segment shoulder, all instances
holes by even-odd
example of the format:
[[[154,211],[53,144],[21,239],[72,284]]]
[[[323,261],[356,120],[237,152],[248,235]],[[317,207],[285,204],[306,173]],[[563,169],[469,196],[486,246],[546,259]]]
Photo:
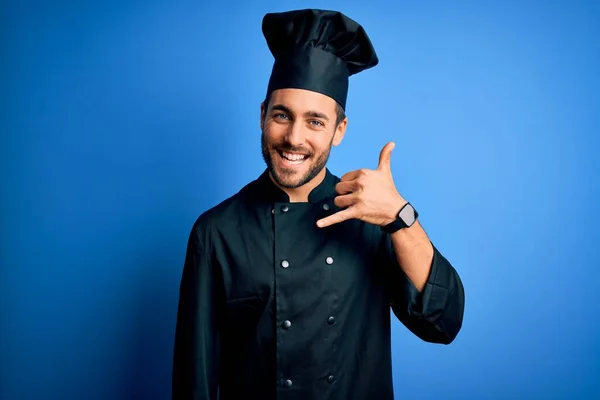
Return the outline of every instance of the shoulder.
[[[255,188],[256,182],[255,180],[248,183],[244,186],[236,193],[203,212],[198,216],[193,225],[193,231],[200,235],[204,235],[209,234],[215,227],[224,226],[237,216],[243,214],[248,205],[251,200],[251,195]]]

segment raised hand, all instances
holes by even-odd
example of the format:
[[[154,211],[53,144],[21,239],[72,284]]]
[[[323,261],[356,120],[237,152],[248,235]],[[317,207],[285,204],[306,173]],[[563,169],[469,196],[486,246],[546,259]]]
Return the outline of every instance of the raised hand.
[[[406,202],[397,190],[395,186],[391,171],[391,153],[395,146],[394,142],[388,142],[381,151],[377,170],[361,169],[349,172],[342,176],[340,181],[335,188],[338,195],[333,202],[343,210],[317,221],[317,226],[322,228],[351,219],[358,219],[373,224],[382,226],[394,221],[398,212]]]

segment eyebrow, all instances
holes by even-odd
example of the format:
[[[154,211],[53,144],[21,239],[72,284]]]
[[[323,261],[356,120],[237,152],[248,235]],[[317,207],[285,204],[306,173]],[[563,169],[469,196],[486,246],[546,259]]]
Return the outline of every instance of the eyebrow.
[[[329,122],[329,118],[324,114],[319,112],[313,111],[309,111],[304,114],[306,118],[307,117],[320,118],[325,120]]]
[[[315,111],[308,111],[304,113],[305,118],[306,117],[319,118],[329,121],[329,118],[323,113]],[[295,117],[295,113],[288,107],[282,104],[276,104],[271,107],[271,110],[277,110],[285,112]]]

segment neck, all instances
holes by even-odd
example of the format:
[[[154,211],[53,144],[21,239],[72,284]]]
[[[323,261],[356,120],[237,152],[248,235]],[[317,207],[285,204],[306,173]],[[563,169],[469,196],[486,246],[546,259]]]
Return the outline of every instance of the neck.
[[[326,168],[324,167],[312,180],[299,187],[295,188],[287,188],[280,186],[274,179],[270,172],[269,176],[272,182],[289,196],[291,202],[308,202],[308,197],[312,190],[316,187],[321,183],[322,183],[326,175]]]

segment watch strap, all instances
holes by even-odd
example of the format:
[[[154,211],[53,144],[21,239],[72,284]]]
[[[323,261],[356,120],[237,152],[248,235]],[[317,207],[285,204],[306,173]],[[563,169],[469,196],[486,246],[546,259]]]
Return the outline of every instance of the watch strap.
[[[414,207],[408,202],[406,202],[396,215],[396,219],[392,222],[388,224],[380,227],[385,233],[393,233],[401,229],[411,226],[411,225],[406,224],[404,220],[400,216],[401,212],[405,207],[410,206],[413,210],[414,214],[414,218],[413,225],[418,217],[418,213]]]

